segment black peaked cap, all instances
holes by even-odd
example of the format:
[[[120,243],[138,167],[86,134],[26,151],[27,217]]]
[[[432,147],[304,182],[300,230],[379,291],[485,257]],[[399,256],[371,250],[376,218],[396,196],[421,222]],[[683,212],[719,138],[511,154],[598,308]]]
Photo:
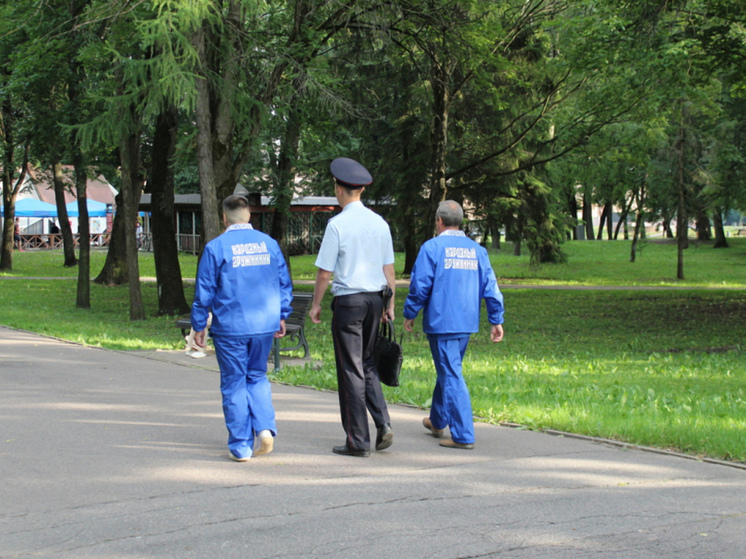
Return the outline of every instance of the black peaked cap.
[[[333,160],[330,166],[331,173],[339,183],[346,187],[355,189],[364,187],[372,183],[372,177],[365,167],[353,159],[341,157]]]

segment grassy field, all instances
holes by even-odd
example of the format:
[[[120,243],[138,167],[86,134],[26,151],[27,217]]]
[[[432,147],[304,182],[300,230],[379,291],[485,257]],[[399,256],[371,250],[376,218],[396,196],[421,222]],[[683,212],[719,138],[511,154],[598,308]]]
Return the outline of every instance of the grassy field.
[[[629,263],[631,242],[627,241],[577,241],[565,243],[563,249],[569,257],[566,263],[531,267],[528,254],[517,257],[513,255],[512,244],[504,243],[501,251],[490,251],[490,258],[500,283],[515,283],[612,286],[746,287],[746,238],[730,238],[730,249],[712,249],[711,244],[692,241],[685,255],[685,281],[676,280],[676,242],[663,240],[644,242],[639,245],[636,263]],[[62,268],[63,256],[59,250],[13,253],[13,272],[0,275],[14,277],[77,277],[77,268]],[[314,255],[291,257],[293,278],[311,280],[315,278]],[[183,278],[192,278],[196,275],[197,257],[190,254],[181,254],[180,259]],[[143,278],[156,276],[152,253],[140,252],[140,271]],[[104,265],[106,251],[94,250],[91,254],[91,275],[95,277]],[[396,270],[401,271],[404,265],[404,254],[396,253]]]
[[[676,246],[668,243],[647,243],[635,264],[628,263],[628,242],[583,242],[567,244],[568,264],[530,268],[527,257],[512,257],[512,249],[491,255],[501,283],[645,286],[676,286],[681,289],[623,290],[505,288],[506,309],[505,342],[489,344],[486,324],[473,338],[464,364],[475,414],[486,421],[519,423],[532,428],[550,428],[735,461],[746,462],[746,265],[746,239],[733,239],[729,250],[717,250],[694,244],[686,253],[687,282],[674,282]],[[48,279],[32,280],[8,278],[0,281],[0,324],[93,345],[118,349],[181,348],[181,341],[170,317],[153,317],[137,322],[127,320],[127,287],[91,287],[92,310],[75,309],[75,282]],[[388,400],[428,408],[435,375],[425,337],[419,332],[403,336],[405,358],[402,387],[384,388]],[[321,324],[306,323],[313,358],[324,363],[320,368],[285,367],[274,380],[335,390],[336,378],[331,345],[327,296]],[[76,270],[63,270],[59,253],[14,253],[14,277],[76,277]],[[315,273],[312,256],[292,258],[294,279],[311,279]],[[156,310],[156,296],[154,283],[142,282],[146,309]],[[141,253],[141,275],[154,276],[151,254]],[[183,277],[193,276],[196,258],[182,256]],[[398,298],[399,331],[404,292]],[[310,291],[312,286],[302,285],[297,289]],[[93,264],[93,276],[101,265]]]

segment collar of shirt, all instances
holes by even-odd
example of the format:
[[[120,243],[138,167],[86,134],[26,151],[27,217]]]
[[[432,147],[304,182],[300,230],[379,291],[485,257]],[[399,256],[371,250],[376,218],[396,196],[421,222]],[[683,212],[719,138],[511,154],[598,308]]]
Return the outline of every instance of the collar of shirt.
[[[445,230],[438,236],[457,236],[464,237],[466,236],[464,232],[460,230]]]
[[[236,230],[254,229],[253,228],[253,226],[249,223],[242,223],[238,224],[234,224],[230,226],[226,229],[226,232]]]
[[[364,207],[362,201],[357,200],[347,204],[343,209],[342,211],[345,212],[349,210],[353,210],[358,207]]]

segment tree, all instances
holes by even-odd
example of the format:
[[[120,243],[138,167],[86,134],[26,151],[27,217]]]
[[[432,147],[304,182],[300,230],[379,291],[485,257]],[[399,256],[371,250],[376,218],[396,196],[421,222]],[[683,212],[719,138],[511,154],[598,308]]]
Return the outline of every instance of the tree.
[[[150,178],[148,182],[152,198],[153,247],[158,291],[158,315],[174,315],[188,312],[189,308],[185,298],[176,242],[176,231],[174,225],[174,182],[173,159],[177,141],[178,125],[178,110],[172,105],[158,115],[156,120],[150,171]]]
[[[2,200],[4,211],[2,242],[0,257],[0,271],[11,271],[14,236],[15,212],[15,201],[27,174],[30,154],[30,137],[22,128],[23,116],[19,109],[20,102],[17,91],[10,86],[16,70],[13,54],[17,45],[25,40],[25,34],[19,24],[19,18],[13,7],[7,4],[0,7],[0,70],[0,149],[2,153]]]

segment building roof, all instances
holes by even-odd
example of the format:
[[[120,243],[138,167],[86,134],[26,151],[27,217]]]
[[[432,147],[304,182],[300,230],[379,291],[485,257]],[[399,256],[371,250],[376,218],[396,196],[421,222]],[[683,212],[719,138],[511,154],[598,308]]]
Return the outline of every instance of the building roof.
[[[33,190],[40,200],[47,203],[55,204],[55,196],[52,176],[48,170],[31,169],[25,183],[21,190],[33,196]],[[87,199],[107,204],[113,204],[117,192],[114,188],[102,175],[98,178],[87,178],[86,195]],[[76,201],[73,171],[73,166],[63,166],[65,186],[64,196],[66,204]]]
[[[313,196],[295,198],[291,203],[291,207],[299,209],[303,207],[338,207],[337,197]],[[176,194],[174,197],[174,204],[176,208],[197,207],[201,205],[201,194]],[[147,211],[152,202],[152,198],[151,194],[147,193],[141,195],[139,209]],[[260,208],[272,209],[271,198],[267,196],[260,196]]]

